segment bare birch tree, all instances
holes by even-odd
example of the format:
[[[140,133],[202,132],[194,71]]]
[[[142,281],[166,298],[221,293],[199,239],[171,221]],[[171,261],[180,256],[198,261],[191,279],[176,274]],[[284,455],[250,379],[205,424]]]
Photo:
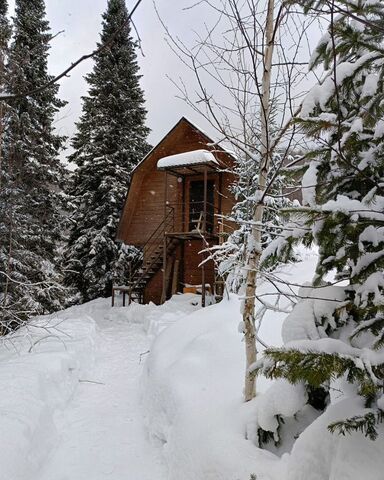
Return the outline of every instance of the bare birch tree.
[[[265,30],[265,38],[262,82],[261,87],[260,121],[261,129],[260,141],[261,145],[260,158],[260,166],[257,190],[258,194],[254,210],[251,240],[248,245],[248,253],[245,266],[247,272],[245,297],[243,311],[244,335],[245,339],[246,365],[244,396],[245,401],[251,400],[255,395],[255,383],[254,376],[250,376],[249,367],[256,361],[257,353],[255,331],[255,317],[254,319],[257,274],[261,252],[261,225],[263,220],[264,206],[262,199],[265,194],[267,183],[267,178],[271,162],[271,142],[269,126],[271,107],[270,103],[272,64],[274,45],[274,12],[275,0],[268,0]]]
[[[246,247],[241,266],[244,272],[243,303],[242,307],[246,362],[244,401],[250,401],[256,394],[254,376],[249,374],[249,368],[257,359],[255,316],[255,307],[258,299],[257,286],[261,277],[260,260],[263,248],[262,238],[271,190],[280,170],[293,150],[298,149],[302,139],[291,120],[298,110],[308,82],[306,72],[309,51],[307,34],[315,20],[304,20],[300,12],[291,12],[288,5],[280,0],[249,0],[240,4],[237,0],[203,0],[190,8],[204,8],[216,13],[213,26],[205,26],[204,32],[199,34],[196,43],[192,48],[173,36],[162,19],[169,44],[182,61],[194,74],[197,88],[193,93],[181,79],[171,79],[178,89],[180,97],[193,109],[204,117],[216,131],[220,142],[231,145],[241,159],[252,159],[258,172],[256,179],[251,179],[253,192],[248,219],[248,234],[245,240]],[[274,156],[279,151],[277,162]]]

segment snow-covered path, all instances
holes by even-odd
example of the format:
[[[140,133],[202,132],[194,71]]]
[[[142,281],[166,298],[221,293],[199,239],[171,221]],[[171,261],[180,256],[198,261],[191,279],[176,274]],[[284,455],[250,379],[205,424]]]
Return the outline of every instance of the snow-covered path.
[[[167,477],[159,451],[149,443],[143,422],[140,403],[140,382],[143,365],[140,355],[148,351],[149,342],[142,325],[125,321],[118,318],[108,319],[108,316],[96,319],[101,338],[93,371],[87,378],[83,378],[71,401],[65,410],[56,415],[55,421],[59,436],[56,446],[38,474],[38,480],[123,480],[161,480]]]

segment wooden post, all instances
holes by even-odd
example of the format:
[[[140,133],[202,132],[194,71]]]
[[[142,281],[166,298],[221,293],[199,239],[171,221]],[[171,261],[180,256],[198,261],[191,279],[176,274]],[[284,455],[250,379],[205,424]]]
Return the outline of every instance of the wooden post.
[[[165,292],[165,296],[164,301],[167,299],[166,297],[169,290],[170,285],[170,281],[171,277],[172,269],[174,263],[173,260],[169,260],[171,261],[167,261],[166,276]]]
[[[204,168],[204,193],[203,216],[203,235],[202,244],[203,250],[206,248],[205,239],[207,228],[207,165]],[[206,301],[205,278],[205,263],[203,263],[202,268],[202,307],[204,308],[206,305]],[[203,252],[202,256],[205,261],[205,255]]]
[[[180,260],[176,259],[174,265],[173,277],[172,282],[172,291],[171,289],[172,295],[173,295],[177,293],[178,282],[179,270],[179,261]]]
[[[220,170],[219,174],[219,178],[218,197],[218,213],[217,222],[221,221],[221,226],[223,225],[223,221],[222,202],[222,198],[223,192],[222,194],[223,186],[223,182],[222,173]],[[220,230],[219,233],[220,235]]]
[[[185,202],[187,202],[186,185],[186,179],[184,175],[182,178],[182,232],[186,232],[189,231],[189,226],[187,223],[187,217],[189,219],[189,211],[190,205]],[[185,273],[185,240],[181,238],[180,247],[180,251],[179,274],[179,278],[182,283],[186,282],[184,277]]]
[[[185,177],[183,175],[182,180],[182,200],[181,205],[182,203],[181,213],[182,217],[181,222],[182,232],[186,232],[187,231],[186,220],[186,215],[187,207],[189,208],[190,207],[185,205],[186,199],[186,195],[185,191],[186,187]]]
[[[204,308],[206,305],[206,299],[205,282],[205,264],[203,264],[202,267],[202,307]],[[204,253],[203,255],[203,261],[204,259]],[[203,244],[204,246],[204,241]]]
[[[164,227],[163,250],[163,279],[162,292],[161,303],[164,303],[166,300],[166,293],[167,281],[166,277],[167,263],[167,240],[165,228],[165,224],[167,213],[167,208],[168,186],[168,175],[165,169],[165,175],[164,208]]]
[[[203,222],[203,233],[205,236],[206,232],[206,229],[207,225],[206,220],[207,222],[207,180],[207,166],[205,166],[204,169],[204,195],[203,214],[204,215]]]

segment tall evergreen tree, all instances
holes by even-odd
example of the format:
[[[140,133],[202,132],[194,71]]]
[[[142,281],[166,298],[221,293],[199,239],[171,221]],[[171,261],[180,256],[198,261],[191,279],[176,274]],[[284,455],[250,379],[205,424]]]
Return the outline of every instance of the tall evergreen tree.
[[[52,77],[48,74],[47,65],[51,36],[48,22],[45,17],[45,5],[43,0],[17,0],[14,23],[14,36],[9,55],[8,72],[9,76],[8,91],[17,96],[9,102],[9,113],[4,138],[4,157],[3,166],[7,173],[7,182],[2,201],[4,206],[2,223],[7,239],[1,250],[1,313],[3,322],[12,326],[24,321],[32,315],[50,312],[60,307],[61,289],[58,285],[54,266],[57,241],[60,237],[60,213],[58,209],[61,182],[63,169],[57,156],[64,140],[54,132],[55,115],[65,103],[57,98],[58,86],[54,84],[38,93],[28,94],[49,81]]]
[[[7,217],[7,189],[9,181],[9,173],[6,167],[5,156],[6,155],[4,137],[5,128],[7,120],[8,106],[5,101],[0,101],[0,305],[3,300],[3,286],[5,281],[4,270],[5,264],[9,231],[6,219]],[[11,35],[11,28],[7,16],[8,5],[6,0],[1,0],[0,3],[0,92],[5,92],[9,90],[7,68],[9,48],[9,43]]]
[[[286,343],[283,349],[267,349],[264,361],[258,366],[269,378],[284,378],[301,389],[304,383],[303,402],[324,410],[327,404],[327,391],[333,399],[335,390],[345,402],[346,417],[330,425],[329,429],[343,434],[358,430],[374,440],[377,434],[377,425],[384,420],[383,388],[384,384],[384,234],[384,193],[382,180],[384,175],[384,52],[383,48],[384,8],[382,2],[358,0],[347,2],[334,2],[335,11],[326,35],[322,38],[312,58],[312,67],[322,64],[328,72],[323,82],[312,90],[304,102],[299,122],[317,144],[307,155],[308,160],[303,180],[305,206],[296,211],[296,224],[292,223],[293,236],[290,232],[271,249],[272,256],[287,250],[298,238],[308,243],[315,241],[319,247],[319,259],[313,285],[300,291],[302,298],[286,321],[283,331]],[[318,0],[303,3],[304,8],[329,7],[329,3]],[[335,284],[328,280],[336,272]],[[336,16],[338,5],[343,12]],[[298,229],[299,217],[303,223]]]
[[[103,47],[96,56],[93,72],[86,77],[89,87],[89,95],[83,98],[83,113],[78,124],[78,130],[73,141],[75,151],[70,158],[78,167],[74,174],[72,186],[69,193],[74,197],[75,210],[73,217],[73,224],[65,254],[67,272],[66,283],[80,293],[79,301],[87,301],[97,297],[110,295],[113,280],[123,281],[121,263],[126,256],[123,251],[124,247],[115,242],[117,226],[130,178],[130,171],[150,149],[146,139],[149,131],[145,124],[146,113],[143,94],[139,84],[140,78],[135,49],[136,45],[131,37],[127,11],[124,0],[109,0],[107,9],[103,16],[101,39],[99,45]]]
[[[7,65],[9,49],[9,43],[11,35],[11,28],[7,17],[8,5],[6,0],[0,0],[0,92],[6,92],[8,88],[8,81],[9,77],[7,74]],[[2,187],[2,180],[5,174],[3,166],[4,147],[3,142],[3,138],[6,121],[7,106],[4,101],[0,101],[0,192]]]
[[[0,84],[3,89],[5,85],[5,73],[9,42],[11,34],[11,28],[7,16],[8,8],[8,4],[7,0],[0,0]]]

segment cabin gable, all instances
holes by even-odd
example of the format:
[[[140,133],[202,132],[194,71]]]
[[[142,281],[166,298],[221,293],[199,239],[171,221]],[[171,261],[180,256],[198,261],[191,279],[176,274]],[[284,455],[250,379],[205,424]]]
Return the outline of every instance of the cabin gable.
[[[134,170],[117,232],[117,240],[140,247],[144,244],[151,234],[155,226],[162,221],[164,214],[165,188],[164,181],[164,172],[157,169],[157,163],[161,158],[204,148],[212,144],[212,140],[186,119],[182,118],[176,125],[144,159]],[[182,187],[178,182],[177,177],[169,178],[168,179],[168,202],[180,205],[182,201]],[[225,174],[222,179],[226,195],[221,198],[224,211],[230,213],[233,204],[233,200],[229,190],[230,184],[234,181],[234,176],[230,174]],[[223,150],[215,149],[215,155],[230,168],[233,166],[233,159]]]
[[[208,261],[202,268],[201,263],[205,255],[200,252],[206,248],[219,243],[223,237],[225,229],[231,228],[220,221],[219,214],[230,214],[235,201],[229,187],[235,178],[231,171],[234,164],[234,158],[222,148],[212,145],[213,141],[184,117],[176,125],[133,171],[130,186],[119,224],[117,239],[127,244],[139,247],[143,252],[143,260],[141,266],[136,269],[128,283],[132,287],[132,291],[139,292],[140,301],[160,303],[174,293],[182,291],[186,285],[209,285],[212,293],[215,287],[216,276],[214,262]],[[182,164],[172,164],[175,155],[181,160]],[[182,159],[186,159],[185,166]]]

